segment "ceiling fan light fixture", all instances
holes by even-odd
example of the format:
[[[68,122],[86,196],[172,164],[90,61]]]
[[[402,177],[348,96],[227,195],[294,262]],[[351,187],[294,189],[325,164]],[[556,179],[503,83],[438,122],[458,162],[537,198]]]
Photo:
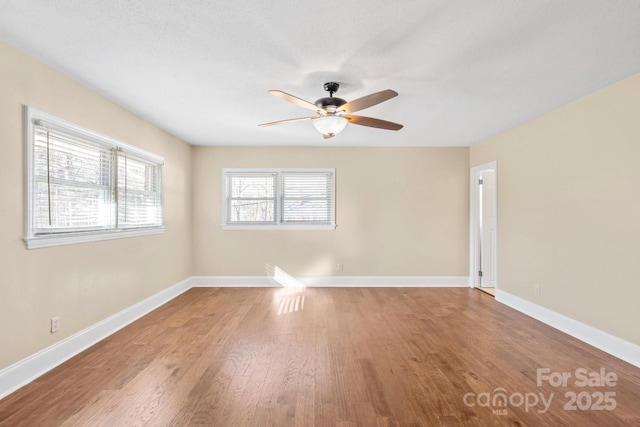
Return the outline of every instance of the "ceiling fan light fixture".
[[[343,131],[346,126],[348,122],[348,119],[342,116],[332,115],[326,115],[328,116],[319,117],[313,121],[315,127],[321,134],[326,135],[330,135],[334,136]]]
[[[259,126],[268,126],[307,120],[312,120],[317,130],[322,134],[325,139],[330,138],[343,131],[348,122],[357,125],[396,131],[402,129],[403,125],[379,119],[351,114],[354,112],[368,108],[395,97],[398,93],[390,89],[370,94],[349,102],[341,98],[332,96],[339,89],[339,82],[327,82],[324,87],[330,96],[319,99],[312,103],[278,90],[270,90],[269,93],[277,97],[307,109],[313,110],[319,116],[309,116],[260,124]]]

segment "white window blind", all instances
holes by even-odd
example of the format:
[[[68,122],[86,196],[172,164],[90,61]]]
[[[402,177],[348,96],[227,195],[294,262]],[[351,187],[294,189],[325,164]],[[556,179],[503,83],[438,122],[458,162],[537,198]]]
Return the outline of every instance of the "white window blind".
[[[162,159],[156,156],[33,109],[28,108],[27,112],[26,217],[26,241],[29,248],[98,240],[129,236],[135,230],[147,230],[136,235],[162,232]]]
[[[331,229],[335,228],[335,169],[223,169],[223,228],[254,229],[259,228],[272,229],[276,228]]]
[[[154,163],[123,151],[117,151],[117,158],[118,172],[117,191],[118,227],[124,228],[162,225],[162,206],[160,172],[160,165]]]
[[[34,132],[34,171],[35,197],[33,202],[35,229],[35,233],[45,233],[105,229],[109,228],[113,225],[115,211],[113,187],[111,185],[113,154],[108,147],[88,143],[73,136],[41,126],[36,125]]]
[[[290,173],[284,172],[281,174],[282,184],[282,221],[288,223],[303,223],[332,224],[333,220],[333,173],[295,172]]]

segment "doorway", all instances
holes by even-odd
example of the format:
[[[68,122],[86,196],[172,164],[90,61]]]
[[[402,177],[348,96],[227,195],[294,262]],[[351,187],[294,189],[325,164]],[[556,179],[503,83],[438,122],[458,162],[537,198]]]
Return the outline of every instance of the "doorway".
[[[497,162],[492,162],[471,168],[470,177],[470,268],[471,286],[495,296],[497,285]]]

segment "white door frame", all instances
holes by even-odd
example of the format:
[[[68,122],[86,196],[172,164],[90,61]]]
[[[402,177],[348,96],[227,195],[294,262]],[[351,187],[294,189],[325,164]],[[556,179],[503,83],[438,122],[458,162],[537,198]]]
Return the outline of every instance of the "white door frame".
[[[479,240],[478,232],[479,226],[478,222],[480,205],[479,200],[478,187],[477,183],[479,174],[485,170],[495,170],[496,176],[496,184],[494,187],[494,200],[496,200],[497,192],[497,161],[487,163],[473,167],[470,170],[470,258],[470,278],[469,283],[470,287],[479,287],[479,280],[478,272],[480,269],[478,252]],[[497,266],[497,249],[494,249],[494,263]],[[496,280],[496,289],[498,286],[498,273],[496,268],[495,274]]]

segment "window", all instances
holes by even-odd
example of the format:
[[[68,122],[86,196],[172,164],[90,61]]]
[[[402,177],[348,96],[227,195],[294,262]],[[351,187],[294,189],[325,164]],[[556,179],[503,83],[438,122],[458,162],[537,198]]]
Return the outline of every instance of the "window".
[[[30,108],[26,109],[26,232],[25,241],[28,248],[34,248],[159,233],[163,231],[162,200],[162,158]]]
[[[223,228],[230,229],[335,229],[335,169],[223,169]]]

